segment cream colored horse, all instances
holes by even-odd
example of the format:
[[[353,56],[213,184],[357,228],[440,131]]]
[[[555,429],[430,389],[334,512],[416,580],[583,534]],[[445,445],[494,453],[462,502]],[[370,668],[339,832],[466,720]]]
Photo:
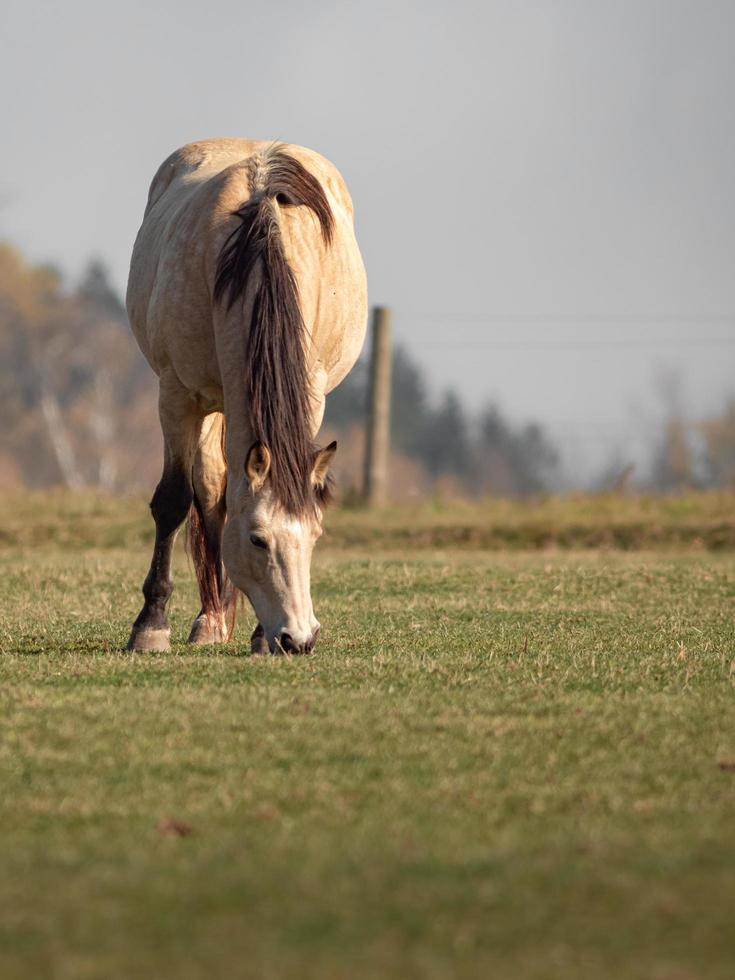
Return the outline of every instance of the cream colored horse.
[[[318,450],[313,441],[323,416],[325,395],[345,377],[357,358],[364,339],[367,307],[365,271],[354,234],[352,202],[342,177],[331,163],[310,149],[240,139],[220,139],[189,144],[171,155],[156,172],[133,252],[127,295],[128,316],[140,347],[159,379],[159,409],[164,441],[163,475],[150,504],[157,529],[153,557],[143,588],[145,604],[131,631],[130,650],[167,649],[170,632],[165,610],[172,591],[171,556],[176,533],[189,513],[193,555],[202,606],[191,630],[190,643],[227,641],[234,619],[235,586],[249,597],[259,621],[251,641],[254,650],[310,651],[319,632],[310,595],[310,563],[328,493],[328,468],[337,445]]]

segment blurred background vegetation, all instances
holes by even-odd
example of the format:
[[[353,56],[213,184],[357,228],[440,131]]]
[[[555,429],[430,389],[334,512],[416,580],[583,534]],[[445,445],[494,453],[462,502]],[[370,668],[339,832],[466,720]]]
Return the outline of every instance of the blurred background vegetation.
[[[155,379],[128,330],[124,306],[102,261],[91,261],[80,281],[70,285],[54,267],[30,264],[11,244],[0,244],[0,347],[4,369],[0,385],[0,401],[4,423],[0,432],[0,489],[60,487],[114,491],[151,490],[159,477],[162,445],[157,420]],[[647,462],[633,466],[619,447],[610,447],[608,460],[592,480],[578,481],[540,420],[521,423],[512,420],[491,397],[479,414],[466,410],[461,391],[447,389],[436,399],[409,348],[397,346],[393,363],[391,493],[395,499],[431,498],[524,497],[564,489],[675,492],[735,487],[735,397],[726,401],[719,412],[707,418],[688,418],[680,407],[676,378],[669,378],[659,393],[666,406],[661,425],[650,432]],[[341,443],[336,470],[344,500],[356,499],[360,488],[364,445],[367,368],[364,356],[341,386],[329,396],[322,438],[336,437]]]

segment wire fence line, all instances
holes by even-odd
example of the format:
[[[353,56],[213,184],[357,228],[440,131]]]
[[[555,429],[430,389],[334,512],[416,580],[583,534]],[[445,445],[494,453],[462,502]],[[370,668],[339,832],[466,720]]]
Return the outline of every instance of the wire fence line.
[[[492,397],[483,405],[466,406],[462,384],[452,387],[451,373],[459,365],[489,365],[494,351],[581,353],[566,358],[571,366],[586,352],[604,354],[616,349],[652,348],[654,356],[628,355],[627,362],[645,365],[663,353],[677,350],[702,351],[701,356],[680,355],[701,377],[707,349],[735,347],[735,331],[723,336],[724,319],[712,318],[704,336],[694,336],[679,323],[676,336],[611,335],[610,325],[596,337],[569,336],[547,328],[546,335],[501,335],[500,318],[489,317],[486,322],[496,328],[479,337],[466,320],[436,314],[418,338],[416,328],[398,334],[395,346],[390,339],[391,309],[373,307],[370,370],[366,380],[368,445],[382,418],[384,437],[378,448],[370,447],[365,460],[364,497],[370,501],[382,498],[372,487],[380,484],[379,473],[387,473],[390,433],[400,444],[399,448],[426,467],[427,474],[452,474],[462,481],[474,466],[486,474],[495,465],[494,480],[563,488],[604,485],[633,465],[651,485],[669,486],[672,480],[706,483],[730,465],[708,439],[707,425],[729,424],[721,406],[708,412],[684,410],[686,401],[659,384],[659,407],[643,407],[623,395],[618,417],[612,418],[598,378],[592,393],[583,391],[578,418],[543,410],[540,419],[508,414]],[[444,400],[436,397],[426,364],[449,366]],[[393,407],[390,374],[405,381]],[[385,383],[378,386],[376,366],[383,359]],[[721,366],[729,365],[730,354],[714,354]],[[398,327],[410,319],[398,310],[394,317]],[[487,395],[492,396],[493,382],[486,370]],[[494,381],[508,376],[507,360]],[[433,349],[442,352],[427,359],[420,356]],[[401,422],[395,428],[389,423],[392,412]],[[461,447],[461,451],[445,452],[441,446]],[[482,397],[482,387],[473,386],[473,395]],[[683,477],[676,468],[688,468]],[[566,400],[561,413],[570,411]]]
[[[681,349],[702,349],[735,346],[735,314],[654,314],[649,316],[636,314],[616,315],[611,314],[563,315],[480,313],[446,313],[396,309],[394,315],[400,340],[414,345],[416,338],[401,337],[400,324],[424,323],[428,328],[421,338],[421,347],[435,349],[472,350],[476,349],[538,351],[634,349],[654,348],[664,345]],[[572,326],[607,326],[608,335],[597,336],[534,336],[541,328],[545,331]],[[527,331],[526,335],[507,338],[499,335],[499,327],[508,326]],[[692,335],[692,329],[710,328],[705,336]],[[476,328],[490,328],[490,335],[476,336]],[[437,336],[433,327],[447,329],[449,335]],[[714,333],[719,328],[733,328],[728,334]],[[682,326],[691,328],[688,335],[680,333]],[[617,329],[614,337],[609,335],[610,327]],[[661,331],[667,326],[677,333]],[[639,335],[652,330],[657,331],[646,336]],[[635,330],[639,336],[629,336]]]
[[[735,326],[735,313],[699,314],[608,314],[593,313],[583,314],[486,313],[454,312],[403,310],[396,308],[393,315],[399,319],[426,320],[454,323],[460,322],[485,323],[490,322],[499,323],[558,324],[568,323],[583,324],[593,323],[623,325],[629,328],[635,328],[650,324],[727,324]]]
[[[513,341],[495,340],[491,338],[479,338],[459,339],[455,336],[445,340],[421,338],[421,346],[429,348],[451,348],[457,350],[468,348],[483,348],[505,350],[583,350],[656,347],[664,344],[687,348],[730,346],[735,345],[735,337],[687,338],[670,338],[623,340],[618,339],[576,340],[562,339],[558,341]]]

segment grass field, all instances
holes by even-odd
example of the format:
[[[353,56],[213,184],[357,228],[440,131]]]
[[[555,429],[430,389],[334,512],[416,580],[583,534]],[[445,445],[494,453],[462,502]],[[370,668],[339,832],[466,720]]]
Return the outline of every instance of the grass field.
[[[428,531],[409,548],[410,525],[393,516],[369,546],[372,517],[336,512],[315,564],[313,592],[324,636],[312,657],[251,657],[245,653],[251,618],[245,613],[236,644],[192,651],[183,642],[196,608],[193,578],[180,551],[171,619],[176,643],[168,654],[122,653],[148,558],[145,515],[129,501],[39,496],[13,501],[1,549],[0,701],[0,978],[17,978],[407,978],[644,978],[648,980],[725,980],[735,973],[735,553],[726,542],[732,530],[732,497],[686,502],[577,502],[542,503],[559,527],[619,527],[658,522],[663,548],[639,551],[612,535],[607,548],[488,550],[482,534],[440,551],[433,528],[482,527],[489,510],[460,508],[455,526],[447,507],[424,508],[414,521]],[[504,527],[542,526],[541,513],[498,504],[493,514]],[[717,539],[666,534],[672,526],[721,529]]]

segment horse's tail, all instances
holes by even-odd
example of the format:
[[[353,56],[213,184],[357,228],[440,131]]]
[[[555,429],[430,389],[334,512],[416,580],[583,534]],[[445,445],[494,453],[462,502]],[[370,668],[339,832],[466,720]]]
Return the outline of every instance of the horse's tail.
[[[225,242],[217,263],[213,298],[229,309],[247,293],[252,299],[252,313],[246,355],[245,395],[254,436],[268,446],[271,456],[270,482],[281,504],[294,513],[303,513],[312,503],[310,481],[313,456],[310,389],[304,348],[305,330],[295,277],[284,252],[278,213],[279,207],[307,206],[317,218],[326,247],[331,243],[335,220],[321,184],[303,165],[277,145],[249,160],[250,198],[232,214],[240,221]]]

